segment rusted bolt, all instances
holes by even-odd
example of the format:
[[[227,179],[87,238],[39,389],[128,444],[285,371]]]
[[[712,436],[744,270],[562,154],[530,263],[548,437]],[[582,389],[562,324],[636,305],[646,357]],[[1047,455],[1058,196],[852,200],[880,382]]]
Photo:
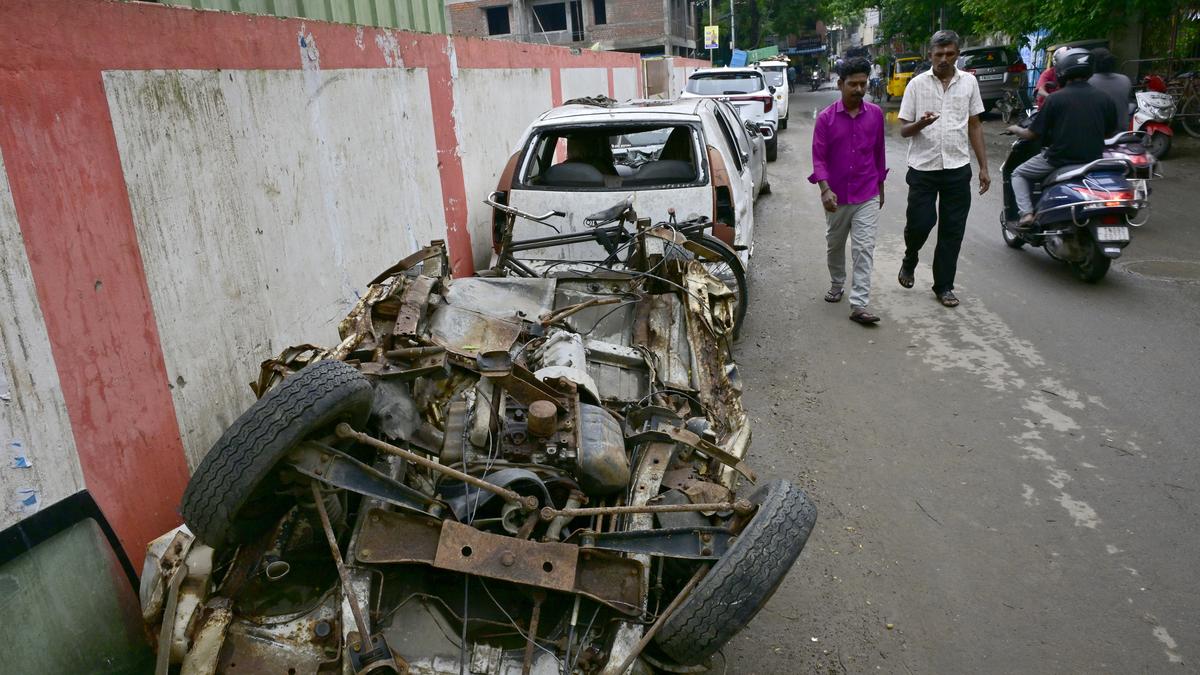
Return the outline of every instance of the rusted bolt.
[[[358,557],[365,560],[371,558],[373,554],[372,550],[368,548],[363,548],[365,549],[360,550]]]
[[[713,551],[711,547],[705,546],[706,547],[702,547],[700,551],[701,555],[705,555],[706,556],[711,555]]]
[[[712,535],[708,532],[701,532],[700,537],[701,541],[708,542],[712,540]]]
[[[515,564],[516,557],[512,552],[506,551],[501,555],[501,562],[503,566],[510,567]]]
[[[520,505],[524,511],[529,512],[536,510],[539,504],[537,497],[530,495],[521,498]]]
[[[755,507],[746,499],[739,499],[734,502],[733,507],[735,512],[745,515],[753,512]]]

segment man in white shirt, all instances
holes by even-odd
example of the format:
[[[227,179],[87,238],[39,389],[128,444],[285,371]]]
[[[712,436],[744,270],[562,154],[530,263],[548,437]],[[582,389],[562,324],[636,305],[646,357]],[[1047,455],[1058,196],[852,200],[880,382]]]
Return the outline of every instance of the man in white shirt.
[[[945,307],[955,307],[960,303],[953,291],[958,258],[971,202],[971,169],[968,144],[979,164],[979,194],[984,194],[991,184],[979,115],[985,110],[975,76],[956,68],[960,47],[960,38],[954,31],[942,30],[932,35],[930,47],[931,69],[913,77],[906,87],[900,108],[901,135],[909,139],[906,181],[909,187],[905,236],[906,251],[898,277],[899,284],[912,288],[919,252],[936,224],[938,231],[933,263],[933,292]]]

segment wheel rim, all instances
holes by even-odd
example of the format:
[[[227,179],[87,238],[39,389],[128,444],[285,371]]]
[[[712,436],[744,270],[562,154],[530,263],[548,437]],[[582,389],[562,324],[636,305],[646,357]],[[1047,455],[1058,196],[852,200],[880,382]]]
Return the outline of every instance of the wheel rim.
[[[1185,131],[1194,137],[1200,138],[1200,97],[1193,96],[1186,101],[1180,108],[1180,121]]]

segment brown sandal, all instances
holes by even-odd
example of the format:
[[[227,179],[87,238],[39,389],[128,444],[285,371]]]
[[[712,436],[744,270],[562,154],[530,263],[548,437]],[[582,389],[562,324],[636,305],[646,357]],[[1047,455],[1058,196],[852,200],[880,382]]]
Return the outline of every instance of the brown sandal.
[[[834,303],[840,302],[844,295],[844,288],[836,287],[831,287],[831,289],[825,294],[824,298],[825,302]]]

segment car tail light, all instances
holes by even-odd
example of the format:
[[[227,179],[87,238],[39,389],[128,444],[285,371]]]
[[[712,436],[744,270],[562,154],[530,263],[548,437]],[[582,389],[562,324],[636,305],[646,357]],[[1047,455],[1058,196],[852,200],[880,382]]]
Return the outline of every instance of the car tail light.
[[[734,97],[729,100],[734,101],[756,101],[762,103],[764,107],[763,112],[770,112],[773,106],[773,99],[771,95],[766,95],[764,96],[752,96]]]
[[[1012,73],[1023,73],[1027,71],[1027,65],[1023,62],[1019,62],[1008,67],[1007,72]]]

